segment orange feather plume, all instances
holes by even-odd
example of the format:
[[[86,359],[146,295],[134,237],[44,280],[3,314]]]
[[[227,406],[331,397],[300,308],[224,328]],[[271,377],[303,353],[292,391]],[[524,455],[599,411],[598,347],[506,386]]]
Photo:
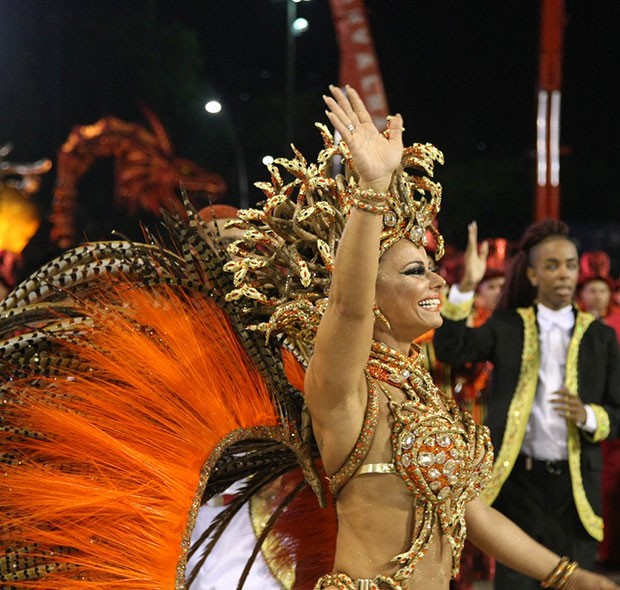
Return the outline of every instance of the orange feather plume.
[[[15,580],[0,581],[0,587],[41,588],[48,590],[100,589],[105,590],[171,590],[183,583],[185,554],[199,499],[223,438],[239,428],[277,425],[278,419],[267,390],[236,339],[223,313],[207,299],[185,298],[166,289],[119,291],[117,287],[110,302],[102,300],[90,311],[96,328],[86,330],[78,342],[68,342],[65,349],[93,367],[91,372],[75,372],[15,385],[4,400],[4,428],[0,434],[0,444],[15,456],[4,472],[0,507],[4,525],[0,527],[0,545],[21,558]],[[27,567],[51,571],[39,579],[20,579],[36,575]],[[23,431],[45,433],[41,437],[24,435]]]

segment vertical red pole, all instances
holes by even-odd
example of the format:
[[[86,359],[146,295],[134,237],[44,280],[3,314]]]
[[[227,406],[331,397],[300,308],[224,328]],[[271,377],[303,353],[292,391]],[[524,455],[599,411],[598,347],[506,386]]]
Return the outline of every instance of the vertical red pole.
[[[535,221],[550,217],[558,220],[560,213],[560,116],[564,29],[566,20],[564,0],[541,0],[540,51],[538,105],[536,126],[537,130],[536,149],[537,155]]]

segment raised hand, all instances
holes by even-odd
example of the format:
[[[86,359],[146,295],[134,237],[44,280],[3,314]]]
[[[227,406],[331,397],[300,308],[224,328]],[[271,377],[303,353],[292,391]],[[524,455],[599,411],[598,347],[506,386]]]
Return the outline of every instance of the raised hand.
[[[353,159],[354,165],[360,176],[360,184],[381,191],[387,190],[392,174],[400,164],[403,147],[402,139],[403,125],[402,117],[398,115],[388,118],[388,128],[385,134],[378,130],[359,95],[353,88],[346,86],[346,95],[337,87],[330,85],[331,96],[323,96],[328,109],[326,111],[327,117],[346,143]]]
[[[484,242],[478,250],[478,237],[477,224],[475,221],[468,224],[468,241],[464,256],[464,271],[463,278],[458,288],[463,292],[473,291],[483,278],[486,270],[486,265],[488,254],[488,243]]]

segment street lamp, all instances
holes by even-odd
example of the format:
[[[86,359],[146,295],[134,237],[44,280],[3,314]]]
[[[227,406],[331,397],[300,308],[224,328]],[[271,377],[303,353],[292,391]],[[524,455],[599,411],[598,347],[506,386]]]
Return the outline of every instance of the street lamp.
[[[248,178],[247,167],[245,153],[236,126],[233,120],[229,109],[226,109],[218,100],[209,100],[205,105],[205,111],[212,115],[221,115],[226,123],[233,143],[237,171],[239,204],[240,208],[249,208]]]
[[[292,32],[293,36],[297,37],[307,31],[309,27],[309,23],[307,19],[300,17],[294,20],[292,24]]]
[[[208,113],[213,114],[217,114],[221,112],[222,108],[222,106],[220,102],[216,100],[209,100],[205,105],[205,109]]]

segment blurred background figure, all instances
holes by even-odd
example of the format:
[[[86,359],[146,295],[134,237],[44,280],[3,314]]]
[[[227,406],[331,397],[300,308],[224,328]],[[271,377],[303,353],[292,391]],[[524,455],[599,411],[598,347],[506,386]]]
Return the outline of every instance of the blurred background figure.
[[[620,342],[620,308],[612,300],[614,282],[610,275],[610,257],[605,251],[591,251],[583,253],[580,259],[580,275],[578,291],[578,298],[581,308],[615,329]],[[620,566],[620,440],[610,440],[602,442],[603,460],[602,492],[603,496],[603,515],[605,536],[599,548],[599,560],[604,567],[613,568]]]
[[[620,308],[612,299],[615,283],[610,274],[610,257],[605,251],[589,251],[582,254],[580,261],[580,276],[578,290],[578,299],[582,309],[589,312],[615,329],[620,340]]]
[[[467,321],[468,327],[481,327],[492,314],[498,303],[505,280],[505,265],[508,253],[508,241],[504,238],[493,238],[485,241],[488,251],[486,272],[475,290],[473,309]],[[472,414],[476,422],[480,424],[484,423],[487,411],[488,386],[493,367],[490,361],[475,363],[468,363],[452,367],[453,393],[460,407]],[[474,582],[481,580],[493,580],[495,572],[495,560],[482,552],[467,541],[462,554],[460,574],[450,583],[453,590],[471,590],[474,586]],[[463,272],[461,267],[459,274],[459,281],[454,281],[450,284],[459,283]]]
[[[475,289],[474,300],[472,311],[467,321],[468,327],[481,327],[492,314],[498,303],[505,280],[505,266],[507,255],[507,240],[503,238],[485,239],[485,247],[488,251],[486,271],[482,279]],[[472,414],[477,423],[483,423],[486,417],[486,407],[487,387],[493,366],[489,361],[479,363],[469,363],[453,368],[454,395],[462,409],[466,410]]]

